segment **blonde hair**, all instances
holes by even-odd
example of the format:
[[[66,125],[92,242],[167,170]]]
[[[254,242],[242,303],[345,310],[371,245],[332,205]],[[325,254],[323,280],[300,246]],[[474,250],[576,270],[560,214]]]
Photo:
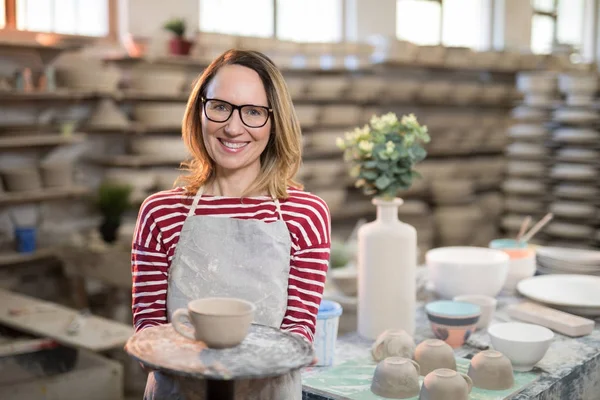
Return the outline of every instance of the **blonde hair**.
[[[302,157],[301,128],[286,84],[282,74],[272,61],[262,53],[255,51],[228,50],[214,60],[204,71],[195,83],[188,100],[182,127],[182,137],[193,157],[191,161],[182,163],[182,169],[188,171],[188,175],[180,178],[186,185],[186,190],[189,195],[194,194],[215,176],[215,163],[206,150],[202,136],[201,118],[203,110],[202,97],[206,97],[207,86],[222,67],[228,65],[240,65],[256,71],[262,80],[266,93],[269,107],[273,109],[269,142],[260,157],[261,166],[259,175],[243,194],[266,191],[275,198],[286,199],[289,195],[286,188],[291,187],[302,189],[302,185],[295,181]]]

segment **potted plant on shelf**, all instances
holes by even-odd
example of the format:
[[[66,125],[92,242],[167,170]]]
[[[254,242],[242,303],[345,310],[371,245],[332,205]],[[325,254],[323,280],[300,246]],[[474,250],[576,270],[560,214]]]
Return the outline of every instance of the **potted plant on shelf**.
[[[350,173],[356,180],[355,186],[362,189],[363,193],[373,197],[372,203],[377,207],[377,220],[362,225],[357,232],[358,250],[357,262],[358,274],[358,330],[360,335],[373,340],[387,329],[403,329],[413,336],[415,328],[417,242],[416,229],[398,220],[398,207],[404,203],[398,196],[401,191],[409,189],[414,179],[420,176],[414,169],[415,165],[425,159],[427,153],[422,145],[430,140],[427,127],[420,125],[414,115],[403,116],[400,121],[393,112],[380,116],[374,116],[366,126],[360,127],[338,139],[338,147],[344,151],[344,159],[351,165]]]
[[[174,35],[169,42],[169,48],[170,54],[175,55],[189,55],[191,48],[193,43],[185,38],[185,34],[187,28],[185,20],[181,18],[175,18],[166,22],[163,27],[166,30],[170,32]]]
[[[99,228],[100,233],[104,241],[108,243],[113,243],[116,241],[118,232],[123,214],[131,207],[130,197],[132,190],[131,185],[123,185],[105,181],[100,186],[98,190],[97,206],[102,216],[102,222]]]

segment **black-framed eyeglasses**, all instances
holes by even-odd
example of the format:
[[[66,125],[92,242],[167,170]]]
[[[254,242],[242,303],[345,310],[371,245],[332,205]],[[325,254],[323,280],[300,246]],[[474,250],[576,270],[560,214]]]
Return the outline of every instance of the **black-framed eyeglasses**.
[[[234,105],[226,101],[218,99],[209,99],[201,98],[205,115],[209,120],[218,123],[222,123],[227,121],[235,110],[239,110],[240,117],[245,126],[252,128],[259,128],[264,126],[267,122],[273,110],[267,107],[248,104],[244,105]]]

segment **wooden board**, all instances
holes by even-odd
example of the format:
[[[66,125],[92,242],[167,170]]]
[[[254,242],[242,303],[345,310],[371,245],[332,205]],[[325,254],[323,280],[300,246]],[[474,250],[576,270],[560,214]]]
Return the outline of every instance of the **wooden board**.
[[[50,302],[37,299],[27,296],[0,289],[0,323],[14,329],[41,337],[54,339],[63,345],[95,351],[102,351],[123,346],[134,333],[133,328],[128,325],[92,315],[81,317],[78,332],[70,335],[67,330],[76,317],[80,315],[78,311]]]
[[[23,133],[16,136],[12,136],[8,137],[4,136],[0,136],[0,149],[11,148],[38,147],[60,145],[65,144],[80,143],[85,140],[85,135],[81,134],[66,135],[58,134]]]
[[[71,186],[73,187],[57,188],[47,188],[33,191],[13,192],[8,192],[0,193],[0,205],[6,205],[24,203],[40,202],[44,201],[80,197],[90,194],[92,192],[89,188],[81,186]]]
[[[52,247],[46,248],[40,248],[35,251],[31,253],[20,253],[15,251],[11,252],[0,252],[0,267],[12,266],[14,265],[44,260],[56,257],[57,253],[56,248]]]
[[[320,395],[337,400],[380,400],[385,399],[372,393],[370,388],[376,363],[370,358],[358,358],[330,368],[325,372],[312,376],[303,378],[303,391]],[[509,398],[528,385],[538,379],[539,374],[532,372],[514,372],[515,382],[511,389],[500,391],[492,391],[474,388],[470,394],[469,400],[501,400]],[[466,359],[457,357],[457,372],[467,373],[470,361]],[[418,400],[417,395],[406,400]],[[423,381],[423,377],[420,377],[420,385]]]
[[[206,378],[222,380],[273,377],[282,375],[309,365],[313,358],[312,346],[297,336],[277,329],[261,325],[251,325],[247,336],[241,344],[235,347],[226,349],[209,349],[204,342],[187,339],[175,331],[170,323],[158,326],[150,327],[137,333],[127,342],[126,351],[132,356],[149,367],[175,375],[198,378]]]

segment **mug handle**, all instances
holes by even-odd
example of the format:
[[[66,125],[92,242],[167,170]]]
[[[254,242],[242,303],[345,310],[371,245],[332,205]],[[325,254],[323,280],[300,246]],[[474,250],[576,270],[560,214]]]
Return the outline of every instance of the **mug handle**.
[[[192,340],[196,340],[192,329],[189,328],[184,325],[185,322],[190,322],[189,311],[184,308],[180,308],[175,311],[172,316],[172,325],[176,332],[187,338]]]
[[[418,375],[420,375],[420,366],[415,360],[409,359],[409,360],[414,366],[416,370]]]
[[[468,392],[470,393],[472,389],[473,385],[473,381],[472,380],[467,374],[461,373],[459,374],[464,378],[468,385]]]

